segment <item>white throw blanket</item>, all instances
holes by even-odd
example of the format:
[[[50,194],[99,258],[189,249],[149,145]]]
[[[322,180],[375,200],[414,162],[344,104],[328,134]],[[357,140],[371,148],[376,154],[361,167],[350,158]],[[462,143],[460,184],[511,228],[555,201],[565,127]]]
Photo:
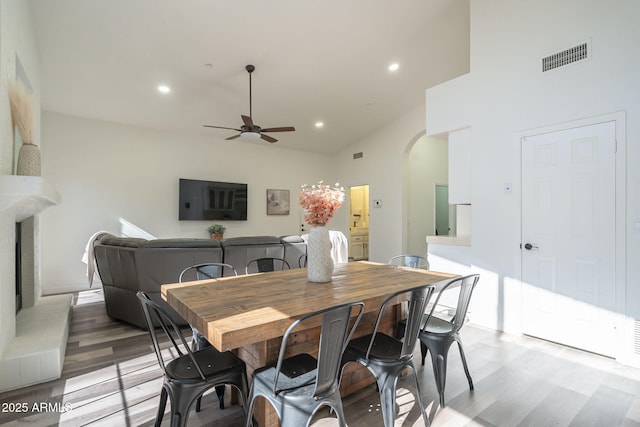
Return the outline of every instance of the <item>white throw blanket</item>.
[[[331,255],[334,263],[348,263],[348,241],[346,237],[342,232],[338,231],[330,230],[330,239],[332,243],[332,248]]]
[[[85,251],[83,255],[82,260],[87,266],[87,276],[89,287],[91,288],[93,284],[94,279],[100,280],[99,276],[96,271],[95,266],[94,245],[96,240],[97,240],[106,234],[112,234],[106,231],[100,231],[93,234],[90,238],[85,248]]]
[[[106,234],[116,237],[112,233],[105,231],[98,231],[91,236],[85,248],[85,251],[81,261],[87,265],[87,276],[89,287],[92,287],[94,280],[100,281],[100,277],[97,273],[95,266],[94,245],[97,240]],[[156,237],[123,218],[118,218],[121,225],[120,237],[130,237],[143,238],[148,240],[155,239]]]

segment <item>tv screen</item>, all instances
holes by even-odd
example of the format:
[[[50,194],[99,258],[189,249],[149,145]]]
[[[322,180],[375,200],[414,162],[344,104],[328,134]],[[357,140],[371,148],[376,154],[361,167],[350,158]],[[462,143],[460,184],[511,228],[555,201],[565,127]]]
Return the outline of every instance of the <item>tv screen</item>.
[[[247,220],[247,184],[183,179],[179,179],[179,220]]]

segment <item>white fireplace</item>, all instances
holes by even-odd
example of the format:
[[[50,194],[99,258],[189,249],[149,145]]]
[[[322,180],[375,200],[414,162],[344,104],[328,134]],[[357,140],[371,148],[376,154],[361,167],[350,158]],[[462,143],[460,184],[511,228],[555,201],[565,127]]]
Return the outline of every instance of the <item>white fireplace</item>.
[[[68,333],[71,299],[71,295],[41,296],[39,214],[44,210],[59,203],[59,194],[40,177],[0,175],[0,253],[2,259],[0,273],[0,392],[58,378],[62,371]],[[20,275],[22,284],[22,308],[17,312],[16,279]],[[20,240],[20,254],[16,254],[16,240]],[[15,236],[18,229],[21,236]],[[21,262],[16,264],[19,255]]]

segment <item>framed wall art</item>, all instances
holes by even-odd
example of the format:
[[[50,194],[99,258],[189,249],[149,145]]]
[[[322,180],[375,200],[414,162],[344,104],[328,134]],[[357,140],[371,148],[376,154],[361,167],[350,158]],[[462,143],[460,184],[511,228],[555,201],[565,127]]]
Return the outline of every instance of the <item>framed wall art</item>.
[[[290,211],[290,194],[289,190],[271,189],[267,189],[267,198],[266,202],[267,210],[267,215],[289,215]]]

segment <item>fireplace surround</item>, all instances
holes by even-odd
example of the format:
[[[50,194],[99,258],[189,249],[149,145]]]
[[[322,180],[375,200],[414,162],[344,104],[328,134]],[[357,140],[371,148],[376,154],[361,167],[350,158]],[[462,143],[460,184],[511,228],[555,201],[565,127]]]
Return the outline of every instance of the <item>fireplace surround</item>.
[[[0,175],[0,229],[2,233],[0,240],[0,253],[2,257],[0,273],[0,392],[54,379],[60,376],[66,348],[71,301],[71,295],[42,296],[40,278],[40,259],[39,214],[46,209],[59,203],[60,198],[57,192],[40,177],[9,175]],[[21,286],[20,299],[22,307],[18,312],[16,289],[19,278]]]

